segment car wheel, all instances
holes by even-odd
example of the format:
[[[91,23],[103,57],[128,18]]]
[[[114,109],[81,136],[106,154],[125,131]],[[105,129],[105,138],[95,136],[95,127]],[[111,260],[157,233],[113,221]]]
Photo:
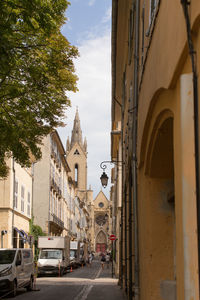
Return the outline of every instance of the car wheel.
[[[27,287],[26,286],[27,290],[28,291],[32,291],[33,289],[33,276],[32,278],[31,276],[30,281]]]
[[[15,297],[17,293],[17,284],[15,280],[12,282],[11,289],[11,297]]]

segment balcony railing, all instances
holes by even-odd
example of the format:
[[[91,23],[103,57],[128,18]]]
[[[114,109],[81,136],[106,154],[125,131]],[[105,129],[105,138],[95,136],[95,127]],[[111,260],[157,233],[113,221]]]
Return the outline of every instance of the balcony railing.
[[[50,221],[54,223],[63,229],[64,227],[64,222],[54,214],[51,214],[51,216]]]
[[[52,177],[51,182],[51,187],[57,194],[57,195],[61,197],[62,196],[62,192],[60,188],[54,179]]]

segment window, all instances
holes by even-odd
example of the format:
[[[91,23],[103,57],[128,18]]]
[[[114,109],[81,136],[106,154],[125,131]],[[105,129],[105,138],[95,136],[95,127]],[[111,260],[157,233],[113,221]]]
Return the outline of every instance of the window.
[[[75,164],[75,178],[74,178],[76,186],[78,186],[78,164]]]
[[[27,197],[27,215],[30,216],[30,207],[31,201],[30,196],[30,192],[28,192]]]
[[[51,179],[54,179],[55,170],[53,165],[51,163],[50,165],[50,169]]]
[[[58,218],[62,219],[61,218],[61,204],[59,200],[58,202]]]
[[[13,230],[13,248],[17,248],[18,246],[18,234],[15,228]]]
[[[61,177],[58,178],[59,184],[59,189],[61,190],[62,189],[61,184]]]
[[[22,254],[24,262],[27,263],[31,263],[31,251],[29,250],[22,250]]]
[[[55,196],[54,198],[54,212],[57,217],[57,200]]]
[[[50,212],[54,213],[54,196],[55,195],[51,194],[52,207],[52,211]]]
[[[17,208],[18,204],[18,182],[19,181],[15,180],[14,187],[14,208]]]
[[[99,226],[103,226],[106,222],[105,216],[103,215],[98,215],[96,218],[96,222]]]
[[[104,203],[103,202],[99,202],[99,204],[98,204],[100,208],[103,208],[104,207]]]
[[[21,186],[21,211],[24,212],[24,198],[25,190],[23,186]]]
[[[70,231],[72,231],[72,227],[73,223],[72,225],[72,220],[70,218]]]
[[[79,151],[78,150],[77,148],[74,153],[74,155],[80,155]]]

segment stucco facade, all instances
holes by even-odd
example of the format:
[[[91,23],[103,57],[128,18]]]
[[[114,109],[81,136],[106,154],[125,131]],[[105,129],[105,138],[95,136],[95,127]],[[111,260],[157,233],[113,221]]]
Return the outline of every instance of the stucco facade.
[[[29,241],[28,237],[29,231],[29,222],[31,218],[32,206],[32,173],[31,169],[24,169],[11,158],[7,162],[8,167],[9,165],[10,171],[8,177],[4,180],[0,180],[0,221],[1,243],[1,247],[7,248],[18,247],[29,247]],[[7,231],[3,236],[2,231]]]
[[[116,179],[112,192],[112,198],[119,209],[115,210],[115,217],[122,226],[116,228],[116,232],[120,239],[118,244],[119,250],[119,264],[115,267],[119,272],[120,283],[126,292],[129,299],[154,300],[167,300],[171,299],[186,300],[199,300],[199,266],[197,215],[196,170],[196,157],[200,154],[195,151],[194,100],[194,82],[188,46],[186,27],[186,22],[181,1],[133,1],[113,0],[112,29],[112,116],[111,155],[113,160],[117,160],[123,162],[114,171],[112,177]],[[193,44],[197,54],[200,50],[200,2],[193,0],[187,8],[191,25]],[[200,65],[197,57],[196,64],[198,74]]]
[[[34,223],[40,226],[45,233],[49,235],[67,235],[69,230],[70,209],[74,200],[74,193],[73,186],[69,187],[69,178],[68,173],[70,170],[65,157],[65,152],[58,133],[55,131],[43,139],[43,144],[41,149],[42,153],[42,159],[34,164],[34,179],[33,202],[33,211]]]

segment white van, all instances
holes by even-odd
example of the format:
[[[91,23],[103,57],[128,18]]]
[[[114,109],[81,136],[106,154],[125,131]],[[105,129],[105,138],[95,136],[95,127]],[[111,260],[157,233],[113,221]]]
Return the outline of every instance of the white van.
[[[32,290],[33,286],[34,276],[34,267],[33,254],[31,249],[24,249],[15,248],[11,249],[0,249],[0,291],[10,296],[14,297],[16,296],[17,288],[24,287],[28,290]]]
[[[67,272],[67,268],[69,267],[69,244],[70,238],[65,236],[66,237],[60,236],[39,236],[38,239],[38,247],[40,250],[38,262],[38,276],[43,275],[53,274],[62,276],[63,274]]]

